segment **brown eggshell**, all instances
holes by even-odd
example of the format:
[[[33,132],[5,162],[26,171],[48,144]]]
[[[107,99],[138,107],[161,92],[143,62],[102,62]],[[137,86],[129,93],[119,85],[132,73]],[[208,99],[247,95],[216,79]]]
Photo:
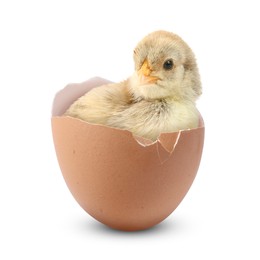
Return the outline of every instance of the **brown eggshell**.
[[[61,116],[75,99],[91,88],[109,82],[99,78],[95,78],[80,84],[70,85],[56,95],[53,106],[52,128],[55,147],[57,156],[62,173],[69,189],[76,200],[84,210],[99,221],[113,228],[127,231],[140,230],[154,226],[163,220],[173,212],[187,193],[197,173],[202,153],[204,137],[204,125],[201,117],[199,128],[171,133],[160,134],[159,140],[153,143],[142,138],[134,138],[131,132],[98,125],[90,124],[75,118]]]

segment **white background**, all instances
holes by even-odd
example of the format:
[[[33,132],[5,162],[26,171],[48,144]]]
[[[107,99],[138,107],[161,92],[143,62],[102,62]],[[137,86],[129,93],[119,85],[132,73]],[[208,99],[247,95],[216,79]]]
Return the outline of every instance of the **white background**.
[[[164,0],[148,1],[75,1],[6,1],[0,0],[0,111],[1,115],[0,144],[0,259],[78,259],[256,259],[260,259],[260,187],[260,136],[259,116],[260,110],[260,44],[259,29],[260,19],[258,1],[168,1]],[[155,228],[143,232],[127,233],[111,230],[98,223],[80,208],[71,195],[64,182],[55,156],[50,127],[51,105],[55,93],[70,82],[80,82],[97,75],[118,82],[133,73],[132,49],[148,33],[158,29],[168,30],[178,34],[191,46],[197,56],[204,92],[198,104],[206,125],[205,147],[198,175],[190,191],[176,211],[166,220]]]

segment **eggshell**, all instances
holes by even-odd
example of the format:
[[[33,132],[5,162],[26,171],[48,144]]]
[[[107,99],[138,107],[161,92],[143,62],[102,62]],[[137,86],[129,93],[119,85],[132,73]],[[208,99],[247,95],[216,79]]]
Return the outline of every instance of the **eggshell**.
[[[62,116],[72,102],[91,88],[109,82],[100,78],[94,78],[80,84],[71,84],[57,94],[54,100],[52,122],[53,139],[59,164],[66,183],[73,196],[83,209],[97,220],[115,229],[130,231],[146,229],[159,223],[171,214],[180,203],[188,191],[196,175],[199,166],[202,153],[204,138],[204,124],[201,117],[200,125],[197,129],[187,130],[171,133],[163,133],[156,142],[151,142],[142,138],[135,137],[128,131],[116,129],[104,126],[91,124],[74,118]]]

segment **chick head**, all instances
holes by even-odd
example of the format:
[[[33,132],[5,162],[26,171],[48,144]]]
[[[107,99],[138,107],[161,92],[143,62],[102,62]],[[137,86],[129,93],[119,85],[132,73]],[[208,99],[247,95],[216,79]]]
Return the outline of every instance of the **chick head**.
[[[166,31],[157,31],[147,35],[144,39],[139,42],[134,51],[135,72],[130,79],[130,87],[135,98],[140,98],[149,100],[153,99],[172,98],[176,100],[186,100],[195,101],[201,93],[201,84],[195,57],[189,46],[177,35]]]

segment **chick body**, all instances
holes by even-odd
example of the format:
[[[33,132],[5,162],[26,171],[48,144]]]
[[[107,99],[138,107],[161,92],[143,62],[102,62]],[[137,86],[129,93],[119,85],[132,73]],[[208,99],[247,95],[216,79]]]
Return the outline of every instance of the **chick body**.
[[[143,137],[155,141],[160,134],[164,132],[172,132],[185,129],[197,128],[199,120],[199,114],[196,108],[195,102],[197,98],[201,93],[201,88],[199,75],[194,55],[186,43],[176,35],[165,31],[157,31],[146,36],[137,46],[134,52],[135,70],[132,76],[126,80],[119,83],[104,85],[93,89],[73,103],[64,115],[79,118],[90,123],[100,124],[131,131],[135,135]]]
[[[152,140],[156,140],[160,133],[167,132],[173,132],[182,129],[196,128],[198,125],[198,115],[197,111],[192,104],[185,103],[181,103],[171,100],[164,99],[160,100],[154,100],[150,101],[146,100],[141,100],[127,107],[123,110],[116,112],[115,116],[111,116],[107,121],[107,125],[111,126],[116,127],[120,126],[121,129],[125,129],[130,131],[136,135],[144,137]]]

